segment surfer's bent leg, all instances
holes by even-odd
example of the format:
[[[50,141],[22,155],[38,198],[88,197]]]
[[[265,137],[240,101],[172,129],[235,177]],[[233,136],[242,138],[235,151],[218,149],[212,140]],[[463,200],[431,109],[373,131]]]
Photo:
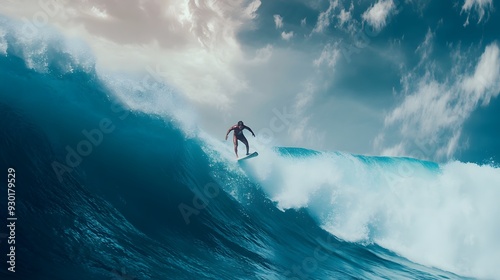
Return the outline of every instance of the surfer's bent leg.
[[[240,138],[240,142],[241,141],[245,144],[246,148],[246,155],[250,154],[249,153],[249,145],[247,140],[245,136],[243,136]]]
[[[237,153],[238,147],[238,140],[236,136],[233,136],[234,149],[236,157],[238,158],[238,151]]]

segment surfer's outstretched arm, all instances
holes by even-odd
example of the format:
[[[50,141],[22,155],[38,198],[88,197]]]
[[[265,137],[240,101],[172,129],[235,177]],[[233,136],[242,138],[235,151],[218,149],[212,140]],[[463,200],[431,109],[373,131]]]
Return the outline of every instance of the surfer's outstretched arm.
[[[226,141],[228,137],[228,136],[231,131],[235,129],[235,126],[233,126],[229,128],[226,134],[225,139]]]
[[[255,135],[251,128],[247,126],[244,127],[249,130],[252,134],[255,138]]]

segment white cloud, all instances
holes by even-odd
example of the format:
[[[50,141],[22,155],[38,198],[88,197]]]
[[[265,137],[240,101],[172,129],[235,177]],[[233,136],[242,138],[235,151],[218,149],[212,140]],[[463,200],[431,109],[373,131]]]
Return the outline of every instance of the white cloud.
[[[327,28],[328,28],[331,22],[332,16],[333,18],[333,13],[334,9],[338,6],[339,3],[338,0],[330,0],[328,9],[325,11],[320,13],[318,20],[314,29],[313,28],[313,32],[322,32]]]
[[[454,135],[454,132],[459,132],[465,116],[470,113],[470,109],[464,112],[464,108],[458,105],[456,98],[455,89],[447,87],[447,85],[438,83],[429,76],[427,76],[420,81],[417,90],[406,97],[403,102],[388,115],[385,117],[385,127],[396,126],[399,131],[402,140],[398,143],[383,149],[383,153],[388,153],[392,156],[410,156],[427,159],[446,159],[452,157],[454,150],[450,149],[452,143],[450,135]],[[394,154],[395,151],[400,154]]]
[[[386,26],[388,17],[394,12],[396,7],[393,0],[379,0],[378,2],[369,8],[363,13],[362,18],[370,25],[376,30],[381,30]]]
[[[339,58],[341,53],[339,47],[338,49],[336,45],[328,44],[323,48],[323,49],[320,55],[320,57],[314,60],[313,63],[316,67],[318,67],[324,64],[325,64],[330,68],[334,68]]]
[[[338,22],[336,26],[337,28],[346,32],[352,35],[353,36],[357,36],[355,35],[356,33],[359,35],[360,30],[357,29],[358,21],[354,19],[353,18],[354,5],[352,1],[348,9],[342,8],[337,16],[338,20]]]
[[[437,160],[450,159],[460,147],[459,141],[464,123],[481,102],[485,106],[490,99],[498,96],[500,89],[500,51],[496,42],[487,46],[476,65],[474,73],[470,75],[464,74],[458,74],[454,77],[448,77],[445,82],[438,82],[429,71],[416,82],[416,87],[412,92],[408,92],[401,104],[385,117],[385,128],[393,127],[397,129],[401,135],[401,142],[379,149],[393,156],[396,151],[399,156],[406,155]],[[384,135],[379,135],[377,144],[383,143]]]
[[[295,112],[296,111],[302,112],[306,107],[310,105],[313,100],[313,95],[314,97],[315,92],[317,92],[317,87],[313,81],[309,80],[304,83],[303,87],[303,91],[296,95],[295,99],[295,103],[293,107]]]
[[[492,97],[498,96],[500,89],[500,52],[497,44],[492,44],[486,47],[485,51],[482,55],[473,75],[463,80],[462,87],[467,94],[467,97],[470,102],[477,102],[482,100],[484,105],[487,105]]]
[[[342,25],[344,24],[350,20],[352,16],[351,15],[351,10],[347,11],[344,9],[342,9],[339,15],[339,24]]]
[[[273,46],[269,44],[264,47],[257,50],[256,52],[256,56],[252,61],[252,62],[257,63],[267,63],[271,57],[273,52]]]
[[[305,18],[301,20],[301,25],[302,27],[306,26],[307,22],[307,18]]]
[[[462,12],[467,12],[470,16],[470,12],[474,9],[475,9],[478,15],[479,19],[478,18],[478,23],[481,22],[484,16],[488,9],[492,10],[493,8],[493,1],[491,0],[465,0],[465,1],[462,7]],[[469,15],[464,25],[466,27],[469,23]]]
[[[255,18],[257,14],[256,14],[259,7],[260,7],[261,3],[261,1],[259,0],[254,0],[250,2],[244,12],[245,15],[248,15],[249,18]]]
[[[106,10],[101,9],[98,7],[93,6],[91,9],[91,11],[95,16],[103,19],[107,19],[109,17],[106,11]]]
[[[347,23],[352,19],[352,13],[354,9],[354,4],[351,2],[349,9],[347,10],[343,8],[338,16],[339,20],[339,26],[342,26]]]
[[[2,12],[15,18],[31,18],[40,13],[47,14],[49,21],[47,25],[54,25],[65,34],[82,39],[88,44],[97,58],[98,69],[113,70],[145,71],[146,66],[161,69],[161,77],[179,93],[196,102],[214,105],[221,102],[230,103],[233,95],[237,94],[246,88],[246,82],[236,66],[244,57],[236,35],[241,29],[250,27],[260,5],[260,0],[205,1],[186,1],[182,0],[158,1],[128,0],[126,8],[122,2],[90,0],[69,2],[61,5],[42,7],[39,1],[20,1],[10,5]]]
[[[294,32],[292,31],[288,32],[284,32],[284,30],[281,34],[282,39],[288,41],[294,36]]]
[[[432,0],[404,0],[405,4],[413,6],[413,9],[422,17],[424,16],[424,12]]]
[[[403,143],[399,143],[395,145],[384,149],[379,153],[386,156],[397,157],[403,155],[407,155],[407,153],[405,150]]]
[[[292,108],[295,116],[294,121],[294,125],[289,127],[288,134],[293,143],[307,143],[307,146],[320,146],[324,141],[326,133],[324,129],[318,130],[316,126],[310,125],[313,120],[313,115],[309,114],[308,111],[313,106],[315,94],[318,92],[317,82],[314,77],[311,77],[302,84],[302,90],[295,96]]]
[[[434,34],[430,28],[429,28],[427,32],[424,40],[417,48],[415,52],[420,54],[421,59],[420,60],[419,64],[421,64],[427,60],[428,60],[433,50],[433,47],[432,42],[435,36],[435,32]]]
[[[274,20],[276,29],[281,29],[283,26],[283,17],[280,17],[282,16],[276,14],[275,16],[274,14]]]

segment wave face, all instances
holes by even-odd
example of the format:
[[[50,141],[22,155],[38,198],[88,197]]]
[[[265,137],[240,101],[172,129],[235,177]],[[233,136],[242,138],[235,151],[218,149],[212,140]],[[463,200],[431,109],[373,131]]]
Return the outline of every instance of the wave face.
[[[133,98],[125,91],[134,81],[124,77],[112,79],[96,72],[90,52],[80,50],[51,33],[23,42],[15,22],[0,17],[0,118],[1,170],[16,169],[16,273],[1,270],[2,279],[459,279],[469,277],[497,277],[500,273],[495,263],[500,253],[496,237],[500,234],[498,198],[500,194],[500,173],[499,168],[454,162],[442,165],[408,158],[373,157],[333,152],[320,152],[297,148],[269,148],[257,146],[260,156],[239,165],[232,160],[231,148],[200,132],[192,133],[176,110],[163,111],[147,106],[158,103],[140,99],[147,94],[137,80]],[[8,249],[6,239],[0,239],[1,261],[6,265]],[[2,194],[1,209],[7,209],[7,199]],[[163,96],[161,87],[154,96]],[[2,210],[2,219],[6,221],[6,213]]]

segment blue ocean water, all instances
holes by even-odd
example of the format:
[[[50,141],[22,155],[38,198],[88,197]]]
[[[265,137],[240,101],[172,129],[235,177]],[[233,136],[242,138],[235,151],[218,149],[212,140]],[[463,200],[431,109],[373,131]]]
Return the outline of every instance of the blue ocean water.
[[[190,130],[174,110],[166,112],[140,110],[137,99],[148,94],[128,78],[112,79],[95,69],[91,54],[76,52],[60,41],[62,36],[45,34],[27,41],[23,39],[14,23],[2,17],[0,28],[0,125],[1,169],[7,177],[7,168],[15,168],[16,178],[15,272],[7,271],[10,248],[5,227],[0,231],[1,279],[441,279],[498,278],[500,274],[496,261],[500,258],[498,207],[500,170],[493,166],[456,162],[440,164],[408,158],[379,157],[307,150],[302,148],[270,147],[256,143],[260,157],[239,164],[234,161],[231,147],[200,132]],[[7,220],[7,199],[4,184],[0,204],[3,222]],[[134,100],[117,91],[117,82],[124,88],[133,88]]]

